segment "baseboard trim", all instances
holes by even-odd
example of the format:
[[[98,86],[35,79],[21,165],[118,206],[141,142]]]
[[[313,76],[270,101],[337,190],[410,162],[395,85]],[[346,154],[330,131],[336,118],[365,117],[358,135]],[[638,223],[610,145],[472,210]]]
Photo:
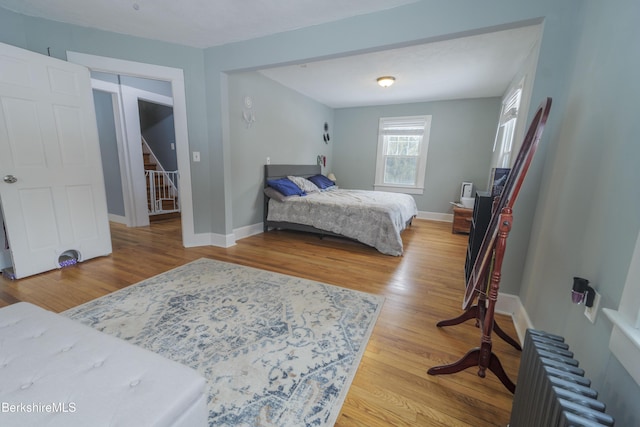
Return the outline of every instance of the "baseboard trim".
[[[496,303],[496,312],[502,314],[508,315],[512,318],[519,342],[523,344],[527,328],[534,328],[525,309],[519,297],[511,294],[499,293],[497,302]]]
[[[235,245],[237,240],[259,234],[263,232],[263,224],[261,223],[254,224],[238,228],[233,230],[233,233],[225,235],[214,233],[202,233],[194,234],[192,239],[188,242],[184,243],[185,247],[212,246],[227,248]]]
[[[236,245],[236,238],[234,233],[224,235],[212,233],[211,245],[226,248]]]
[[[262,233],[264,230],[263,222],[258,223],[234,229],[234,233],[236,240],[238,240],[258,234]]]
[[[195,233],[191,235],[189,240],[183,239],[183,245],[186,247],[213,246],[219,247],[226,248],[236,245],[236,239],[234,234],[225,235],[214,233]]]
[[[453,214],[432,212],[419,211],[416,218],[421,219],[437,221],[444,222],[453,222]]]
[[[127,218],[124,216],[113,214],[108,213],[108,220],[111,222],[127,225],[128,226]]]

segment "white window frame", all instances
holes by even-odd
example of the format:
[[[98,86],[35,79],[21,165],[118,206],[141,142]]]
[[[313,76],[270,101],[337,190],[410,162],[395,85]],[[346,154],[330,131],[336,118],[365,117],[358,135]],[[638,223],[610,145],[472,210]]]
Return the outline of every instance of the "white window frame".
[[[383,117],[379,119],[377,156],[374,189],[379,191],[400,192],[410,194],[423,194],[426,170],[427,157],[429,144],[430,131],[432,115],[421,115],[419,116],[387,117]],[[418,157],[418,161],[416,177],[415,183],[411,185],[389,184],[384,182],[385,150],[385,128],[390,124],[406,122],[415,122],[421,120],[424,124],[424,128],[422,132],[422,139],[420,143],[420,153]]]
[[[636,243],[618,310],[603,308],[603,312],[614,324],[609,344],[610,350],[625,368],[636,382],[640,385],[640,351],[640,234],[639,232]]]
[[[511,156],[513,149],[513,145],[516,133],[518,116],[521,102],[523,82],[518,86],[503,100],[501,113],[493,149],[494,152],[499,149],[497,164],[497,168],[510,168]]]

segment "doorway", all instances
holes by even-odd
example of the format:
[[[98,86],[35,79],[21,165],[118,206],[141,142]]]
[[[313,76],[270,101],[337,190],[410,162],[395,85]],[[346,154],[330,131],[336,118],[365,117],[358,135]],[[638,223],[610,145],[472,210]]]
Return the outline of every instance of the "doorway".
[[[160,104],[139,98],[138,103],[142,147],[144,162],[144,172],[147,189],[147,204],[150,222],[180,217],[180,202],[178,182],[179,174],[175,149],[175,128],[173,118],[173,110],[172,106]]]
[[[68,61],[86,66],[93,72],[102,72],[163,81],[170,83],[173,105],[175,132],[175,144],[178,167],[180,178],[178,182],[181,200],[182,240],[185,247],[197,246],[199,243],[196,238],[194,230],[194,224],[188,139],[185,92],[183,71],[179,69],[161,66],[73,52],[67,52]],[[138,161],[142,164],[142,155],[140,150]],[[132,163],[137,159],[131,158]]]
[[[175,130],[171,87],[170,82],[101,72],[91,72],[92,83],[104,170],[110,220],[134,227],[149,225],[150,218],[163,213],[178,213],[178,168],[175,147]]]

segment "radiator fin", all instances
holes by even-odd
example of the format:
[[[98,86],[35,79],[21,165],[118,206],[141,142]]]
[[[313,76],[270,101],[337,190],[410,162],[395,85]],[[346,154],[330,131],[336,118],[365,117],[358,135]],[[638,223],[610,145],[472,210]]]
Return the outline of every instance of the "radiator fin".
[[[527,329],[519,371],[517,387],[514,397],[509,427],[614,427],[614,419],[605,412],[605,405],[597,399],[598,394],[591,386],[591,381],[584,376],[584,370],[579,368],[579,364],[562,337],[533,329]]]

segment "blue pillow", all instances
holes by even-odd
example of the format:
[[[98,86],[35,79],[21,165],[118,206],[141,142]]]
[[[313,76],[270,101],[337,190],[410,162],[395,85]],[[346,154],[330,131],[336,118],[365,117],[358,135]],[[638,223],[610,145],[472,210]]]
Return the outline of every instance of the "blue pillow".
[[[297,185],[287,178],[281,178],[279,179],[271,180],[267,180],[267,185],[275,189],[281,193],[285,196],[291,196],[296,195],[300,196],[304,196],[307,194],[297,186]]]
[[[328,178],[321,174],[317,174],[306,179],[308,179],[321,189],[326,189],[335,185],[335,182],[332,181]]]

